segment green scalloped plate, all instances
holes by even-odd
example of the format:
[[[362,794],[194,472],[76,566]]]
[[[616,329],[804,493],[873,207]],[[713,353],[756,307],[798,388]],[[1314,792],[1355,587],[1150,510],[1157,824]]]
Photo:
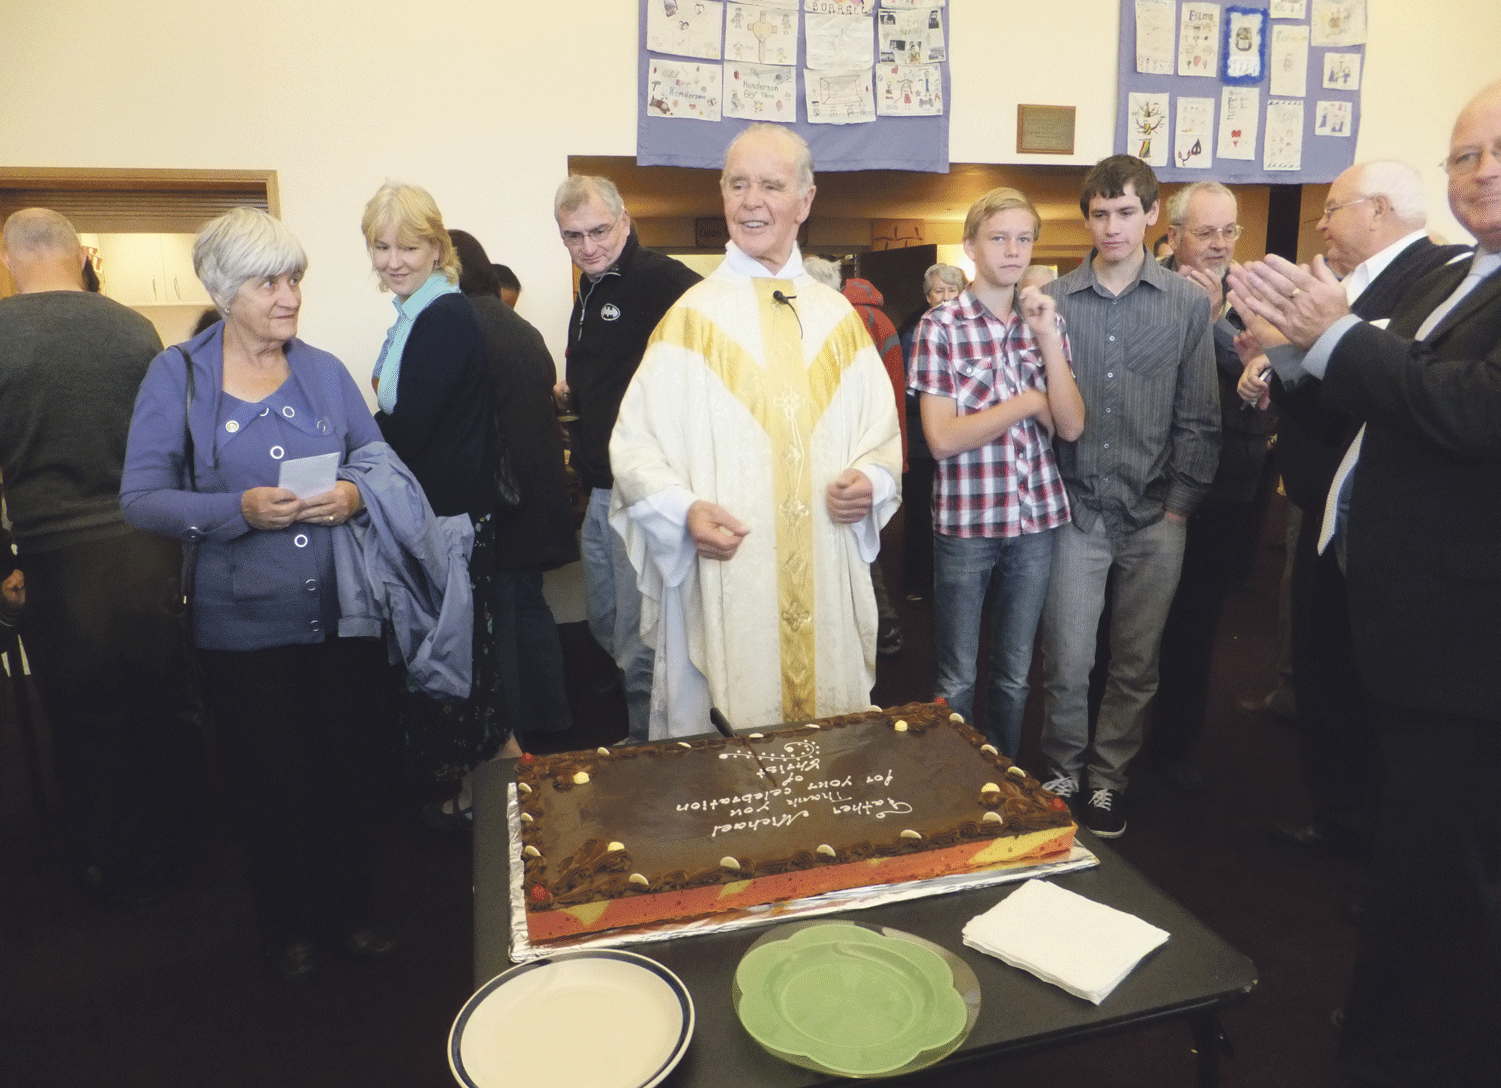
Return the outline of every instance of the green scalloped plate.
[[[926,941],[892,930],[877,931],[853,923],[811,923],[776,931],[748,950],[735,971],[736,1010],[746,1031],[768,1051],[795,1064],[853,1077],[886,1076],[931,1064],[956,1048],[971,1028],[978,1005],[977,986],[973,1009],[957,986],[951,963],[962,963]]]

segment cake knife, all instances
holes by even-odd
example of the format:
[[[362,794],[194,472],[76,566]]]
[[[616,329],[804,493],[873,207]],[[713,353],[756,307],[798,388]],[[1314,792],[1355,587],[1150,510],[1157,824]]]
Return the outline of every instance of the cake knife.
[[[774,787],[781,788],[776,779],[767,772],[758,755],[747,739],[737,736],[724,715],[717,707],[711,705],[709,712],[710,721],[714,726],[724,737],[734,740],[740,740],[757,765],[759,773],[770,781]]]

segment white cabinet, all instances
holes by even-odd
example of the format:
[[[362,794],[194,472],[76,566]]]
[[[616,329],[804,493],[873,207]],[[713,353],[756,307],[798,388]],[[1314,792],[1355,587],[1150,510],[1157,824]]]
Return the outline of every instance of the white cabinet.
[[[194,234],[125,234],[98,235],[103,293],[127,306],[136,307],[167,305],[211,306],[212,302],[193,271],[192,250]]]

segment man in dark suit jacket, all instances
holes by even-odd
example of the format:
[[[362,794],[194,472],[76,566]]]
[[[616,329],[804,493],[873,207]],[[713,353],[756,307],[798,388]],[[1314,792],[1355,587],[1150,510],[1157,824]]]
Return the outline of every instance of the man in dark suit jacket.
[[[1375,853],[1381,875],[1361,942],[1341,1043],[1341,1065],[1361,1083],[1389,1085],[1501,1084],[1501,811],[1501,447],[1501,130],[1501,82],[1484,89],[1458,116],[1446,165],[1451,210],[1479,242],[1473,263],[1440,269],[1417,286],[1384,331],[1347,314],[1343,292],[1319,259],[1310,273],[1272,256],[1231,276],[1238,302],[1276,325],[1305,354],[1300,365],[1323,380],[1324,403],[1367,419],[1343,527],[1350,609],[1358,663],[1378,706],[1378,724],[1389,775]]]
[[[1363,420],[1324,401],[1320,380],[1308,379],[1291,386],[1272,376],[1269,393],[1280,414],[1276,457],[1288,498],[1304,514],[1293,560],[1291,591],[1292,668],[1304,778],[1313,809],[1310,820],[1273,825],[1273,836],[1296,845],[1367,851],[1377,808],[1381,768],[1363,684],[1360,679],[1351,638],[1344,576],[1333,549],[1320,556],[1317,549],[1327,493],[1342,457]],[[1383,325],[1397,310],[1415,284],[1427,274],[1470,251],[1466,246],[1436,246],[1427,236],[1422,178],[1402,162],[1380,160],[1351,166],[1332,183],[1317,227],[1326,243],[1325,261],[1338,273],[1352,314]]]

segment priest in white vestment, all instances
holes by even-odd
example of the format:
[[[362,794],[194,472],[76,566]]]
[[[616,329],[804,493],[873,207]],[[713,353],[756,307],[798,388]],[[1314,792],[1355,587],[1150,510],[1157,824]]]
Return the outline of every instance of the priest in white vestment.
[[[643,593],[642,638],[657,651],[651,710],[651,739],[706,732],[713,705],[739,730],[866,709],[875,676],[877,616],[868,570],[879,549],[879,530],[896,510],[901,441],[889,378],[861,320],[843,297],[805,274],[795,238],[814,200],[811,153],[799,136],[776,125],[752,125],[728,149],[721,184],[731,242],[719,270],[684,294],[659,324],[623,402],[609,448],[615,485],[611,521],[626,542]]]

